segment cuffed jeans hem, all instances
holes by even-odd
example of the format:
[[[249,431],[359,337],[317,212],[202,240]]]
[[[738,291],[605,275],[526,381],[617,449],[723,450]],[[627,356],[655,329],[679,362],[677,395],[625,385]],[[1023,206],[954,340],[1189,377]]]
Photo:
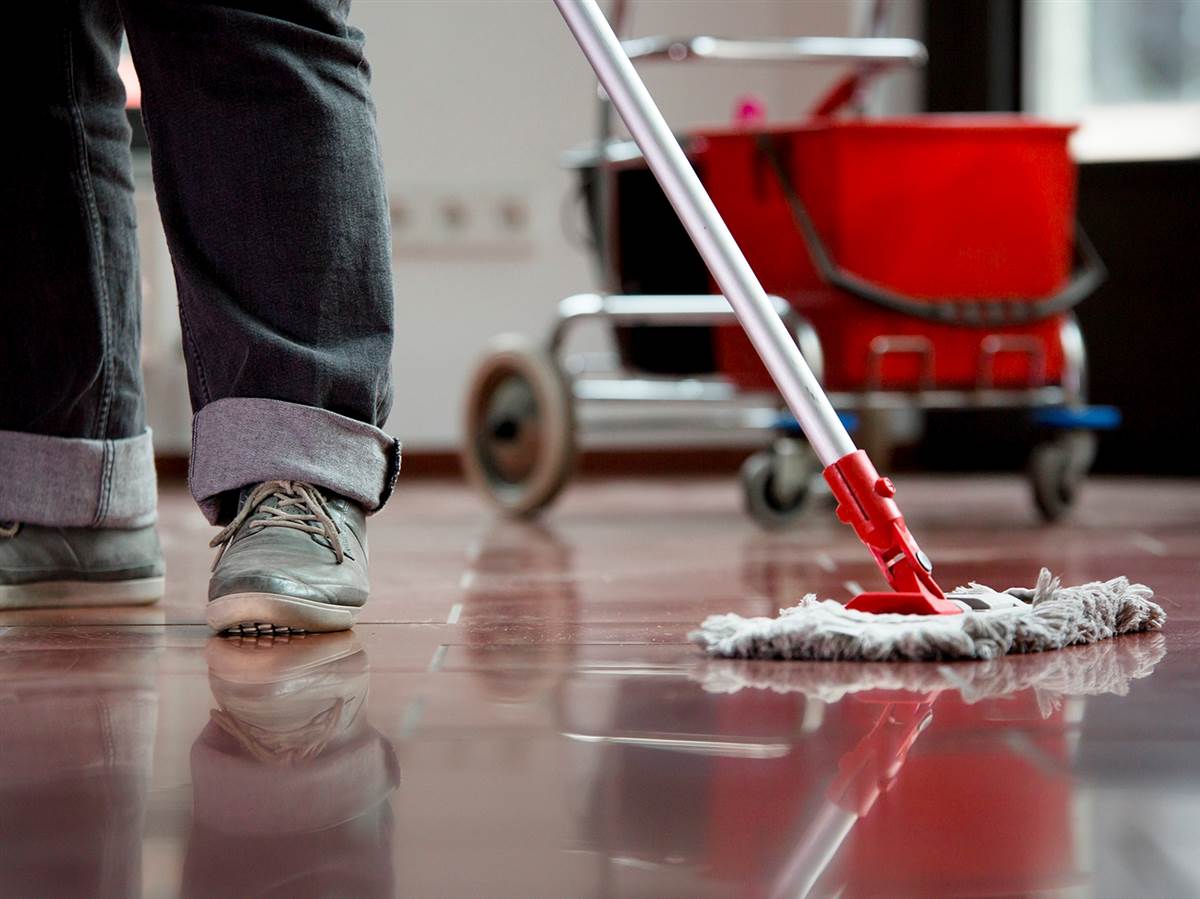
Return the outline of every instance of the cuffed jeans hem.
[[[156,518],[156,477],[150,429],[135,437],[111,440],[56,437],[16,431],[0,431],[0,520],[52,527],[139,528],[152,524]]]
[[[400,443],[375,426],[316,407],[263,398],[223,398],[206,405],[193,418],[189,481],[191,492],[210,524],[226,523],[234,513],[221,498],[232,491],[269,480],[293,480],[313,484],[361,504],[368,513],[380,510],[392,493],[400,464]]]

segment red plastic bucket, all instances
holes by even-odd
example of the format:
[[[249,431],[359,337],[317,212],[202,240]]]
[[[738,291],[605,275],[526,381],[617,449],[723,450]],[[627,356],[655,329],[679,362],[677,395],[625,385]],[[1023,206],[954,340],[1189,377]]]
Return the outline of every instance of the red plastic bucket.
[[[844,271],[931,305],[953,298],[1029,303],[1052,294],[1069,278],[1073,256],[1075,169],[1066,147],[1071,128],[1010,116],[927,116],[893,120],[818,123],[769,131],[773,147],[834,260]],[[828,385],[833,389],[917,386],[915,380],[932,376],[932,387],[967,387],[978,383],[984,340],[994,333],[1044,345],[1038,353],[1003,352],[988,361],[992,382],[999,387],[1058,381],[1062,368],[1058,316],[1016,326],[985,328],[933,323],[885,309],[828,287],[815,269],[780,182],[760,145],[760,134],[741,130],[704,133],[696,157],[710,194],[767,290],[785,296],[814,321],[825,349]],[[716,339],[720,369],[747,388],[770,384],[744,336],[736,328],[722,328]],[[873,357],[872,343],[878,336],[926,337],[930,360],[891,358],[884,367]]]

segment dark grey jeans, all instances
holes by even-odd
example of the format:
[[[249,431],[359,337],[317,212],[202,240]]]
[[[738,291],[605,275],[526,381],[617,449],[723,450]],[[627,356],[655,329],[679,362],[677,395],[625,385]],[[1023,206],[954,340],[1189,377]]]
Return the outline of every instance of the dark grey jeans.
[[[9,33],[19,36],[0,58],[7,97],[0,165],[0,519],[50,525],[135,527],[155,519],[155,481],[139,365],[140,303],[128,125],[116,62],[124,28],[139,75],[156,192],[174,266],[194,419],[190,484],[210,522],[229,518],[231,497],[242,486],[271,478],[305,479],[377,510],[386,500],[399,467],[399,445],[379,428],[390,410],[393,318],[388,211],[361,33],[345,22],[349,3],[335,0],[65,0],[49,0],[6,9]]]

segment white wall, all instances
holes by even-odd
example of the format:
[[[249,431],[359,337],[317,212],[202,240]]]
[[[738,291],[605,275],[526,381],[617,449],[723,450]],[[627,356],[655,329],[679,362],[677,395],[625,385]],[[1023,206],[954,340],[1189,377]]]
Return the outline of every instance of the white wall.
[[[351,19],[365,31],[393,211],[405,220],[396,227],[395,280],[397,293],[396,402],[388,427],[411,449],[448,448],[456,445],[460,402],[474,361],[492,336],[503,331],[543,334],[558,298],[594,287],[588,259],[565,238],[561,213],[572,179],[557,167],[562,150],[591,140],[595,105],[591,72],[549,0],[355,0]],[[725,122],[737,96],[751,91],[763,98],[772,117],[797,117],[838,72],[825,68],[659,65],[645,70],[649,86],[673,125]],[[631,34],[710,33],[727,36],[848,33],[862,14],[865,0],[632,0]],[[188,446],[178,424],[151,408],[161,450]],[[506,202],[527,210],[528,225],[513,232],[498,225],[497,208]],[[916,91],[910,79],[889,93],[886,103],[892,109],[911,108]],[[894,11],[897,33],[912,33],[916,0],[904,0]],[[467,222],[457,230],[447,229],[441,214],[447,204],[460,208]],[[151,384],[152,408],[159,392],[175,393],[179,386],[163,375],[164,388]]]

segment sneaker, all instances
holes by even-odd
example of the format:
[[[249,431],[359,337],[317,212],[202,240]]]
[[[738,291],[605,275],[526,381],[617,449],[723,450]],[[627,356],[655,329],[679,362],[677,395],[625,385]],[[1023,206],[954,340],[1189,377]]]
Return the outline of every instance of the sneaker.
[[[210,582],[207,621],[218,632],[261,634],[338,631],[352,627],[369,594],[365,513],[356,503],[302,482],[272,480],[243,491],[237,516],[213,539],[211,546],[220,547]]]
[[[156,602],[163,594],[165,566],[156,530],[153,525],[137,529],[51,527],[0,521],[0,609],[51,608],[145,604]]]

